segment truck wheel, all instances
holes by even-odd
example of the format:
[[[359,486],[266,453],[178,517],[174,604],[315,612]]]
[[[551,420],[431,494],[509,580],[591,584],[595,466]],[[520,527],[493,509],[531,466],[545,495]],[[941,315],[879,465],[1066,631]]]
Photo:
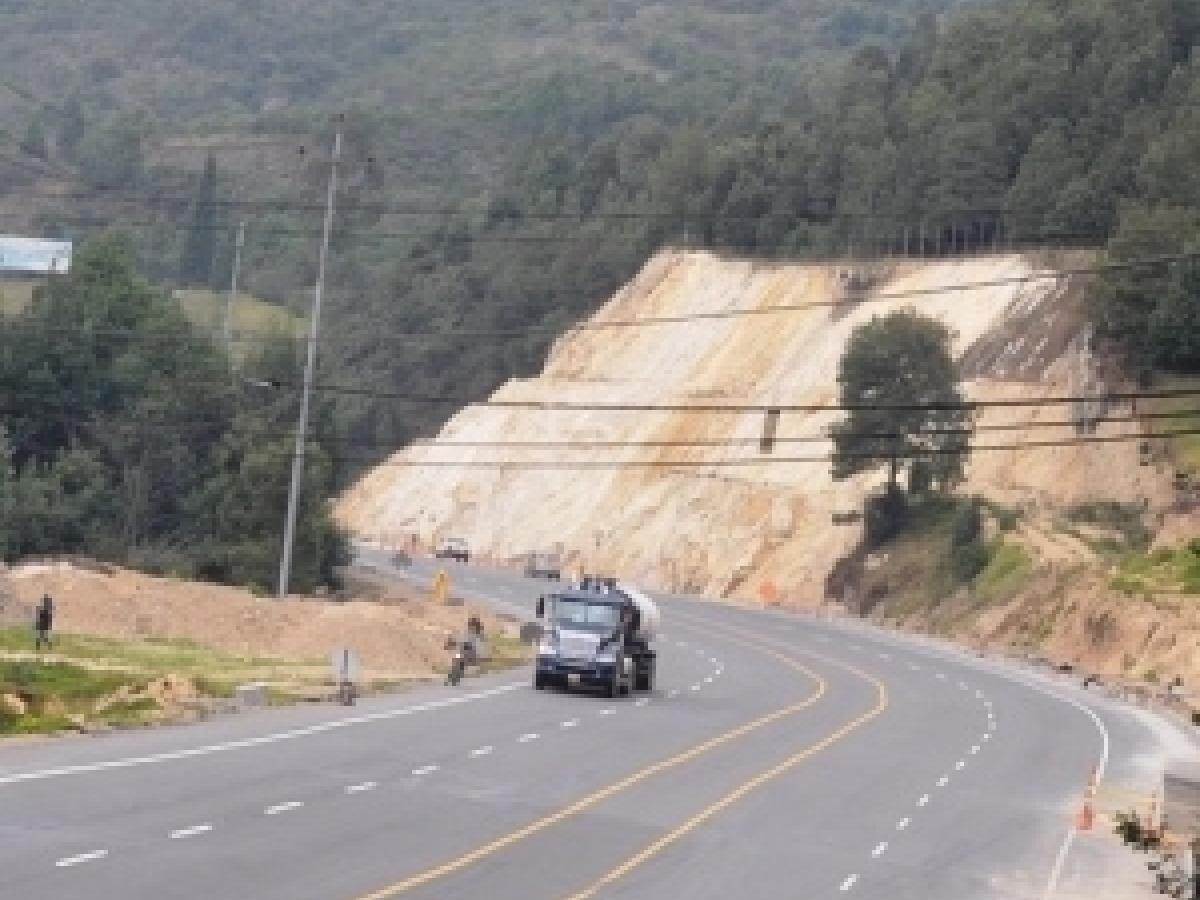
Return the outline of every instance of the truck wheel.
[[[543,675],[539,673],[534,675],[533,682],[534,689],[543,690],[546,686],[546,681]]]

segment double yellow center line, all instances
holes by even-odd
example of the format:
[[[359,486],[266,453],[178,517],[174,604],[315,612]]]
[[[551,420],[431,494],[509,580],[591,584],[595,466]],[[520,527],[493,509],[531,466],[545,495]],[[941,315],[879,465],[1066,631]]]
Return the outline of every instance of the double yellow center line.
[[[654,776],[688,762],[704,754],[786,717],[793,715],[815,704],[826,694],[828,684],[820,675],[789,656],[772,649],[773,642],[740,630],[692,619],[698,626],[711,631],[719,631],[737,642],[766,653],[806,676],[815,684],[814,692],[801,701],[778,709],[700,743],[682,752],[641,769],[554,812],[450,860],[362,896],[355,900],[388,900],[464,869],[506,848],[575,816],[620,793]],[[841,739],[882,712],[887,705],[886,688],[877,679],[849,665],[834,663],[873,683],[879,692],[876,705],[868,712],[843,726],[822,740],[742,784],[633,856],[584,890],[571,896],[571,900],[582,900],[593,896],[605,886],[617,880],[761,785],[780,775]]]

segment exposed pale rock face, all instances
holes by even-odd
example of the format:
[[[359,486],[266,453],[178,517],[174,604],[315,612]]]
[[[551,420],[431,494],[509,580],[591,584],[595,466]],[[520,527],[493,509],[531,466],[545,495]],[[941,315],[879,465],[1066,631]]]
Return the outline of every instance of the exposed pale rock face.
[[[470,406],[453,417],[432,444],[409,447],[363,478],[336,503],[338,520],[357,534],[397,546],[430,545],[444,536],[463,536],[475,555],[504,560],[559,545],[574,566],[617,574],[653,587],[760,598],[776,593],[798,603],[819,603],[829,568],[858,540],[859,527],[832,525],[833,512],[861,508],[862,496],[879,482],[874,477],[834,483],[826,461],[759,462],[762,414],[556,411]],[[837,400],[836,370],[850,330],[874,315],[911,306],[950,325],[972,397],[1033,397],[1069,392],[1079,379],[1082,330],[1076,293],[1052,280],[1021,282],[1033,265],[1019,254],[937,261],[901,260],[873,265],[873,301],[839,307],[846,271],[833,265],[775,265],[722,259],[706,253],[670,252],[658,255],[596,314],[592,322],[810,304],[811,309],[646,327],[581,330],[567,333],[553,347],[541,376],[505,383],[493,399],[649,403],[830,404]],[[1042,499],[1071,502],[1102,482],[1105,496],[1128,500],[1155,497],[1153,479],[1137,466],[1136,443],[977,454],[967,487],[1014,500]],[[784,413],[777,428],[779,438],[816,437],[816,442],[778,443],[774,457],[825,457],[831,448],[821,437],[834,413]],[[694,448],[460,447],[452,441],[675,441],[743,438],[743,445]],[[582,471],[561,470],[432,468],[409,465],[423,460],[622,461],[628,465]],[[1005,409],[982,417],[983,424],[1070,419],[1069,408]],[[1070,427],[982,434],[979,444],[1072,437]],[[731,459],[748,460],[738,466],[692,465]],[[941,293],[936,288],[970,282],[979,286]],[[663,464],[652,469],[631,465],[648,459]]]

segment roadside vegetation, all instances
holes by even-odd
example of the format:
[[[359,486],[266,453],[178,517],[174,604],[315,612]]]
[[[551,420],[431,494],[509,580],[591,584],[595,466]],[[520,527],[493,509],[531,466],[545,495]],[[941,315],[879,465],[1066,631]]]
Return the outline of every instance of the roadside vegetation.
[[[269,589],[274,581],[287,495],[297,367],[292,343],[269,344],[236,373],[229,357],[207,329],[196,329],[169,295],[137,274],[130,245],[118,236],[106,236],[79,250],[71,271],[35,291],[31,304],[0,328],[0,396],[12,398],[0,414],[0,560],[39,554],[81,554],[153,572]],[[328,409],[317,407],[303,484],[293,579],[296,591],[335,583],[335,570],[346,558],[345,538],[334,527],[325,501],[332,489],[335,463],[323,446],[330,429]],[[289,387],[255,388],[250,382],[275,379]]]

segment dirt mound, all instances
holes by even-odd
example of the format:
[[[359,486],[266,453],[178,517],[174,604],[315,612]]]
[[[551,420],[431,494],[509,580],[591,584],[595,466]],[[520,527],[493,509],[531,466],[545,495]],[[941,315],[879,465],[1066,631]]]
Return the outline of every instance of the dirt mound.
[[[257,597],[241,589],[154,577],[124,570],[86,571],[67,563],[18,566],[0,576],[0,593],[9,598],[0,608],[0,622],[25,623],[38,597],[47,592],[56,600],[56,631],[120,639],[157,638],[184,639],[243,658],[267,657],[325,665],[335,647],[350,647],[357,653],[368,676],[427,674],[445,662],[445,636],[460,629],[471,612],[482,616],[487,630],[494,632],[507,628],[488,612],[468,607],[446,607],[433,604],[416,592],[392,591],[379,602],[359,600],[343,602],[322,599],[281,601]]]

